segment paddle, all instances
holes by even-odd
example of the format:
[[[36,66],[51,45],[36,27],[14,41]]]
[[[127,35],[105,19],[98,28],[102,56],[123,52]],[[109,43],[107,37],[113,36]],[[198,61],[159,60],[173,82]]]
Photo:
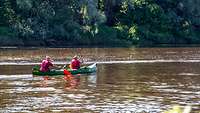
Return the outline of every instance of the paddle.
[[[67,75],[72,75],[68,70],[64,69],[64,74]]]
[[[68,70],[64,69],[64,76],[65,74],[64,79],[66,80],[70,80],[74,77],[72,75]]]

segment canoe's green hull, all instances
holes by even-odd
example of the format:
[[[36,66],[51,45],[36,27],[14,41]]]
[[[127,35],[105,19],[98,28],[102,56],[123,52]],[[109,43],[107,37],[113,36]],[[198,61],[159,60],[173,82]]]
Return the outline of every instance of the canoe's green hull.
[[[32,73],[33,75],[42,76],[51,76],[64,75],[64,69],[58,70],[52,70],[48,72],[43,72],[39,71],[39,67],[37,66],[36,65],[33,69]],[[86,74],[96,72],[96,65],[94,66],[90,65],[92,66],[81,67],[81,68],[77,70],[67,69],[71,74]]]

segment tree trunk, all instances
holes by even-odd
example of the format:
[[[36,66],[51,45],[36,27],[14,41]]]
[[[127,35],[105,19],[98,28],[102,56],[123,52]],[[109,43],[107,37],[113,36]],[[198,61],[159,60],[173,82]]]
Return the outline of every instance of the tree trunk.
[[[11,8],[16,12],[17,2],[16,0],[9,0],[11,4]]]
[[[114,5],[115,1],[116,0],[104,0],[105,14],[107,19],[106,24],[110,26],[112,26],[114,23],[114,15],[113,8],[115,4]]]

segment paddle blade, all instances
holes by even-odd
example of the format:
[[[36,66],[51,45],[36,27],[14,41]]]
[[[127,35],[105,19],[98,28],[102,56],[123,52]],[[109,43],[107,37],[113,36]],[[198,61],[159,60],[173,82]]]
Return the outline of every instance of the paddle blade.
[[[64,69],[64,75],[65,73],[64,80],[72,80],[73,78],[72,74],[68,71],[69,70]]]
[[[72,75],[70,72],[65,69],[64,70],[64,74],[67,75]]]

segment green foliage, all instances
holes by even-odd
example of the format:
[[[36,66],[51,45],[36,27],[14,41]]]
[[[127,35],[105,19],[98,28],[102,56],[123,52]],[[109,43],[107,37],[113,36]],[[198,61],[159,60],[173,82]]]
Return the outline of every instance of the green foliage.
[[[115,29],[104,25],[100,25],[99,27],[99,31],[97,35],[97,38],[101,39],[110,40],[115,39],[117,37],[116,30]]]
[[[187,20],[182,17],[178,17],[177,12],[178,11],[174,9],[178,3],[177,1],[169,0],[164,1],[160,0],[156,1],[150,0],[126,0],[122,2],[120,11],[119,12],[116,17],[119,20],[120,24],[116,23],[117,27],[121,29],[122,27],[120,26],[127,26],[128,28],[121,30],[119,30],[124,32],[123,37],[126,32],[128,36],[128,40],[132,39],[133,42],[137,42],[141,44],[143,44],[139,41],[143,41],[145,40],[156,43],[190,43],[191,40],[189,36],[192,34],[191,25]],[[168,10],[164,9],[167,5],[165,4],[169,4]],[[128,32],[125,31],[128,29]]]
[[[134,43],[137,43],[139,41],[138,30],[137,26],[135,25],[133,25],[133,26],[129,28],[128,35],[128,37],[132,40],[133,40]]]
[[[108,45],[125,40],[134,44],[138,44],[143,45],[144,43],[159,44],[167,44],[190,43],[200,43],[199,34],[199,28],[195,29],[193,21],[186,15],[187,9],[182,8],[183,0],[83,0],[79,1],[73,0],[18,0],[14,1],[10,0],[0,0],[0,35],[15,36],[22,39],[36,40],[35,39],[47,41],[51,39],[58,41],[67,41],[76,44],[99,44]],[[10,33],[11,29],[13,33]]]
[[[33,6],[33,1],[29,0],[17,0],[17,5],[19,9],[22,9],[22,11],[25,10],[30,10]]]
[[[0,36],[8,36],[13,37],[14,35],[14,34],[9,27],[0,27]]]
[[[130,28],[126,25],[122,24],[118,24],[115,28],[116,28],[118,35],[119,38],[126,39],[128,38],[128,32],[127,32],[129,29]]]
[[[2,3],[1,10],[2,17],[2,21],[6,23],[4,24],[12,25],[18,22],[19,20],[19,19],[16,15],[14,10],[13,10],[11,6],[11,2],[8,0],[2,0],[1,3]]]
[[[104,11],[104,0],[98,0],[98,8],[100,11]]]

